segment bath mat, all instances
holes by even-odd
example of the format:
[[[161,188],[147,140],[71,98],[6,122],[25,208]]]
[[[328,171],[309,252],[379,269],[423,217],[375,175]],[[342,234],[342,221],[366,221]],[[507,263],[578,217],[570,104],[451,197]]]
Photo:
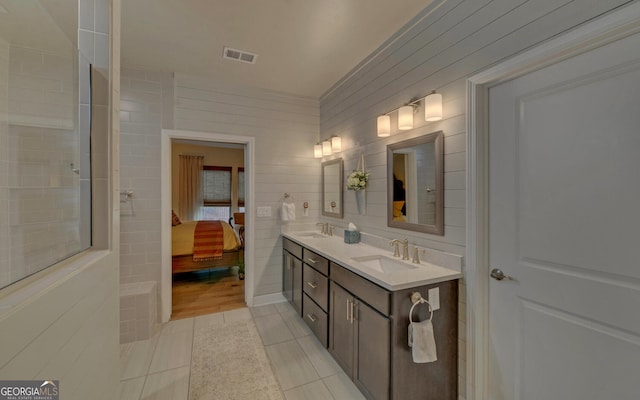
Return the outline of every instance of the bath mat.
[[[194,334],[193,351],[191,365],[191,375],[189,387],[189,400],[283,400],[283,396],[269,362],[257,330],[253,321],[238,321],[216,325],[197,328]]]

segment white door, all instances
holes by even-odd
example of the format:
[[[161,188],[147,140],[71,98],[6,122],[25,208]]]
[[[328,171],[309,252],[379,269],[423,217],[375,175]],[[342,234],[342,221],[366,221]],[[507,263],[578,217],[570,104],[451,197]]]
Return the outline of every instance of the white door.
[[[502,84],[490,89],[490,144],[490,207],[490,269],[498,268],[514,280],[489,278],[489,342],[488,367],[490,399],[543,400],[613,400],[640,399],[640,35],[635,35]]]

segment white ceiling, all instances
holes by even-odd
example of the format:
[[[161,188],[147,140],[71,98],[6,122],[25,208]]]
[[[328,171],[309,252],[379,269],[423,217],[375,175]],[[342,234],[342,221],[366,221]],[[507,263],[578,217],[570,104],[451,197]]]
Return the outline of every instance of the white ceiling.
[[[141,68],[209,76],[224,80],[293,94],[318,98],[341,78],[428,5],[431,0],[232,0],[122,0],[122,65],[126,68]],[[222,59],[223,46],[230,47],[258,54],[257,63],[253,65]]]

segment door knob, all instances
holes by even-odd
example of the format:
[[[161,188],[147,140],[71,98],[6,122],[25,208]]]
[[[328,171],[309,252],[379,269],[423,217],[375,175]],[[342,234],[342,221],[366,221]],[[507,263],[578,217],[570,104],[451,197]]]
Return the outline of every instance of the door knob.
[[[497,268],[495,268],[491,270],[490,276],[495,279],[499,281],[506,279],[509,280],[514,280],[514,278],[508,275],[504,274],[504,272]]]

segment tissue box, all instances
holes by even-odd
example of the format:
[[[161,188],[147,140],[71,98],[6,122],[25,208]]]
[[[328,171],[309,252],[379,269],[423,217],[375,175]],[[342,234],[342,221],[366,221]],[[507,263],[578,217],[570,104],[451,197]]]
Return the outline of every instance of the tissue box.
[[[344,233],[344,242],[350,244],[359,243],[360,241],[360,232],[358,231],[353,231],[345,230]]]

